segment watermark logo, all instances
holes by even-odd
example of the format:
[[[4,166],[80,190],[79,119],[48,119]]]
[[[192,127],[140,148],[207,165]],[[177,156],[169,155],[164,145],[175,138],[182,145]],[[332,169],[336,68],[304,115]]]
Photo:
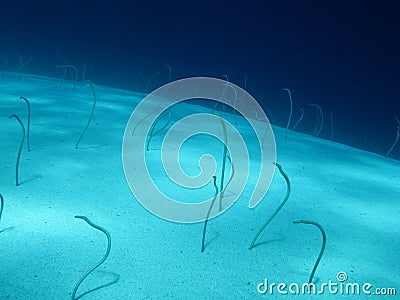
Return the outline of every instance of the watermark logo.
[[[337,281],[330,280],[327,282],[323,282],[319,284],[311,283],[305,283],[299,284],[299,283],[271,282],[266,278],[256,286],[259,294],[276,294],[285,295],[289,294],[294,295],[321,295],[325,294],[340,295],[396,295],[396,288],[391,287],[387,288],[383,287],[375,287],[370,283],[366,282],[361,284],[356,282],[348,282],[347,272],[339,271],[336,276]]]
[[[255,207],[262,199],[270,186],[274,172],[275,152],[275,141],[271,126],[264,112],[256,100],[248,93],[238,86],[226,81],[214,78],[202,77],[195,77],[175,81],[158,88],[143,99],[134,110],[125,128],[122,153],[125,176],[132,192],[138,201],[148,210],[161,218],[175,222],[190,223],[204,221],[214,196],[210,195],[209,199],[196,203],[186,203],[178,201],[162,192],[152,178],[147,164],[146,155],[149,140],[154,132],[154,125],[162,118],[171,118],[175,115],[170,111],[179,103],[192,99],[206,99],[231,108],[235,117],[249,126],[253,131],[260,155],[260,165],[258,169],[258,177],[248,204],[250,208]],[[221,114],[203,112],[189,115],[164,128],[165,132],[160,150],[162,163],[165,173],[169,180],[181,188],[183,193],[188,189],[197,189],[205,186],[211,182],[216,174],[216,166],[221,162],[221,158],[213,157],[207,151],[207,145],[199,145],[206,151],[197,161],[201,172],[195,176],[190,176],[183,171],[179,161],[180,150],[185,141],[196,135],[203,134],[213,136],[225,144],[229,161],[234,168],[234,173],[228,184],[224,183],[224,188],[219,190],[218,198],[223,193],[235,196],[224,198],[223,207],[214,204],[208,218],[212,218],[227,210],[241,195],[247,183],[250,169],[250,161],[248,148],[235,122],[230,122]]]
[[[339,271],[336,276],[337,280],[340,282],[345,282],[348,278],[347,273],[342,271]]]

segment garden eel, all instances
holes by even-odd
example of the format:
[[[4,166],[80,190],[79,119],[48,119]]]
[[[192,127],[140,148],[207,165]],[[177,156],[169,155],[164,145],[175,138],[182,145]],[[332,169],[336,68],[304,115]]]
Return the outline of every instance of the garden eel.
[[[86,277],[104,262],[107,258],[110,252],[111,246],[111,237],[108,231],[105,229],[91,222],[87,217],[78,215],[74,217],[85,221],[92,227],[102,232],[107,236],[108,244],[107,249],[103,257],[97,264],[84,274],[76,284],[72,294],[72,300],[78,299],[76,297],[76,293],[80,285]]]
[[[271,221],[278,213],[280,211],[287,201],[290,195],[291,189],[291,185],[288,177],[283,170],[281,165],[277,163],[274,163],[277,167],[281,174],[284,178],[286,180],[287,186],[287,192],[285,197],[283,201],[280,205],[261,227],[254,238],[249,248],[250,251],[254,246],[255,243],[259,236],[266,227]]]
[[[219,191],[217,186],[216,181],[217,177],[215,176],[213,176],[213,182],[215,189],[215,193],[214,197],[212,201],[209,209],[204,223],[202,241],[201,252],[204,252],[205,246],[205,239],[206,229],[210,213],[211,213],[212,207],[213,207],[217,196]]]
[[[315,263],[313,268],[308,282],[309,284],[312,283],[312,280],[314,276],[316,270],[324,252],[324,251],[326,244],[326,234],[323,228],[319,223],[313,221],[301,220],[300,220],[292,222],[295,224],[309,224],[318,227],[321,232],[323,239],[323,240],[320,252],[318,257]]]

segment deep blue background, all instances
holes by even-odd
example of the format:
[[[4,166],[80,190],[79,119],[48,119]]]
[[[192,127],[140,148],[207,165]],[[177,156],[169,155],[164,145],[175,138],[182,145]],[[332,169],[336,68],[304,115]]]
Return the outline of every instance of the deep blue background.
[[[332,112],[335,126],[334,140],[354,146],[384,154],[393,142],[395,135],[395,115],[400,117],[399,84],[400,22],[397,1],[300,1],[133,1],[68,1],[2,1],[0,13],[0,55],[5,54],[9,59],[7,66],[0,60],[0,69],[13,70],[19,64],[14,50],[26,59],[34,55],[29,67],[32,73],[61,77],[62,71],[53,66],[63,63],[57,53],[82,70],[84,62],[89,66],[87,78],[98,84],[141,91],[154,72],[160,72],[149,85],[149,90],[169,81],[166,63],[172,67],[172,79],[201,75],[220,77],[226,74],[231,82],[242,86],[247,75],[247,88],[259,102],[273,114],[275,124],[285,126],[289,111],[288,95],[280,89],[289,88],[292,92],[294,103],[294,123],[302,107],[305,111],[304,123],[299,126],[300,131],[311,133],[316,112],[308,103],[318,103],[322,108],[327,119]],[[323,128],[321,137],[328,138],[330,134],[329,122]],[[400,159],[400,145],[393,152],[393,157]]]

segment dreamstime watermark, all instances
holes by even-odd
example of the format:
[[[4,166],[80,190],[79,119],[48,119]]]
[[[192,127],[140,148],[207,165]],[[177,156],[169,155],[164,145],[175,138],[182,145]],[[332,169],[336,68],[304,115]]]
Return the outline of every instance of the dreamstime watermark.
[[[203,99],[212,100],[229,107],[235,111],[235,117],[244,118],[251,127],[258,145],[260,156],[260,164],[256,183],[248,204],[250,208],[255,207],[262,199],[266,193],[272,181],[276,156],[275,141],[271,126],[264,112],[256,100],[242,88],[229,82],[220,79],[204,77],[195,77],[175,81],[158,88],[143,99],[134,110],[125,128],[122,153],[125,176],[132,192],[138,201],[148,210],[161,218],[175,222],[190,223],[204,221],[215,195],[209,195],[209,199],[196,203],[186,203],[177,201],[164,193],[153,180],[148,168],[146,158],[146,150],[149,137],[153,134],[154,126],[165,115],[174,116],[173,109],[178,103],[193,99]],[[197,162],[201,172],[195,176],[190,176],[184,172],[180,164],[179,156],[181,147],[187,140],[196,135],[203,134],[212,136],[223,142],[227,139],[226,149],[229,154],[229,160],[234,166],[235,171],[230,183],[225,185],[224,194],[235,195],[225,199],[222,208],[214,204],[208,218],[212,218],[227,210],[241,195],[248,181],[250,169],[250,161],[248,148],[240,132],[236,127],[236,122],[230,122],[222,114],[210,113],[197,113],[186,116],[170,125],[164,135],[161,150],[161,161],[166,174],[170,180],[184,190],[201,188],[212,182],[213,177],[216,173],[217,162],[221,163],[220,157],[215,158],[209,153],[204,153]],[[200,145],[201,149],[207,152],[207,145]]]
[[[275,282],[271,282],[266,278],[257,285],[257,291],[261,294],[302,295],[320,295],[324,294],[341,295],[396,295],[396,288],[390,287],[389,288],[375,287],[370,283],[366,282],[361,284],[356,282],[347,282],[348,278],[347,274],[341,271],[337,273],[335,281],[331,280],[327,282],[322,282],[321,284],[307,283],[303,283],[301,284],[292,282],[288,284],[283,282],[277,283]]]

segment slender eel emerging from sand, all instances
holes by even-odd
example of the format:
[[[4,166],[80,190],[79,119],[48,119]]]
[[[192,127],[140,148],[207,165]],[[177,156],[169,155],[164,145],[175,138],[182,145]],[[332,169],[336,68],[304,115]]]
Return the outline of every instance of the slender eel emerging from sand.
[[[75,149],[78,149],[79,145],[79,144],[81,140],[85,134],[90,124],[93,117],[94,112],[97,100],[97,98],[95,92],[94,87],[91,81],[87,80],[85,80],[84,83],[89,85],[93,96],[93,103],[89,118],[87,123],[81,135],[77,141],[75,145]]]
[[[80,285],[86,277],[104,262],[107,258],[110,252],[111,246],[111,237],[107,230],[91,222],[87,217],[83,216],[75,216],[75,218],[81,219],[85,221],[92,227],[102,232],[107,236],[108,244],[107,249],[102,259],[94,266],[84,274],[76,284],[73,291],[72,296],[72,300],[78,299],[76,297],[76,293]]]
[[[9,117],[10,118],[16,118],[21,127],[22,131],[22,137],[18,153],[16,163],[16,186],[19,186],[19,178],[18,180],[19,172],[19,163],[22,149],[25,137],[25,128],[22,122],[18,116],[14,114]]]
[[[323,228],[319,223],[313,221],[301,220],[300,220],[292,222],[295,224],[308,224],[313,225],[318,227],[321,232],[323,239],[321,249],[318,257],[315,263],[308,281],[309,284],[312,283],[313,278],[316,270],[324,252],[326,244],[326,234]]]
[[[281,165],[277,163],[274,163],[278,168],[281,174],[284,178],[286,180],[287,186],[287,192],[283,201],[280,205],[261,227],[254,238],[249,248],[249,250],[250,250],[254,247],[255,243],[259,236],[266,227],[271,221],[278,213],[280,211],[287,201],[290,195],[291,189],[291,185],[288,177],[284,171],[283,170]]]
[[[1,218],[3,210],[4,204],[4,200],[2,194],[0,194],[0,220],[1,222]]]
[[[215,176],[213,176],[213,181],[215,189],[215,195],[212,201],[209,209],[205,220],[204,223],[202,239],[201,252],[204,252],[205,246],[205,239],[206,229],[210,213],[211,213],[212,207],[213,207],[217,196],[219,191],[218,192],[218,188],[216,182],[217,177]]]

